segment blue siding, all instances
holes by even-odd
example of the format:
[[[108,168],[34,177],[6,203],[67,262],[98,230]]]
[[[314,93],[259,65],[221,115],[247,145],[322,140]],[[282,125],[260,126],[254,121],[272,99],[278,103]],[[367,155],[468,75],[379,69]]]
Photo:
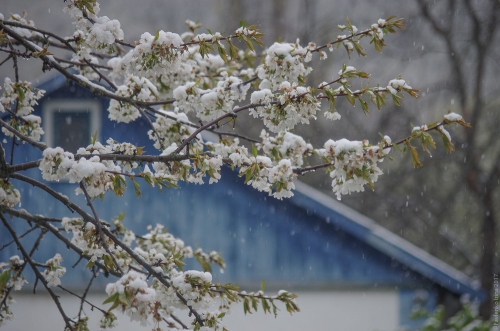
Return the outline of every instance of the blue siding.
[[[336,227],[333,222],[329,224],[311,213],[290,203],[276,200],[245,186],[235,174],[228,170],[223,175],[223,180],[217,184],[199,186],[193,185],[183,185],[181,189],[168,190],[159,195],[156,190],[143,185],[143,196],[138,200],[131,189],[122,199],[109,194],[103,202],[98,199],[94,201],[99,217],[105,220],[110,220],[121,212],[125,212],[125,224],[140,234],[147,225],[160,223],[169,228],[172,233],[194,247],[198,244],[205,249],[220,251],[227,262],[228,267],[224,274],[216,275],[222,281],[246,283],[257,283],[264,279],[270,284],[285,284],[305,286],[316,285],[339,285],[421,287],[428,287],[430,282],[418,274]],[[33,213],[45,210],[48,215],[56,217],[71,216],[67,208],[38,189],[16,183],[23,197],[24,208]],[[73,197],[75,186],[67,183],[55,183],[51,186],[57,191]],[[52,256],[57,246],[50,249],[45,246],[46,251],[38,253],[42,261]],[[65,261],[77,261],[75,256],[65,255]],[[72,275],[71,280],[78,284],[80,276]],[[77,196],[81,206],[85,203],[82,196]],[[56,241],[51,241],[49,245],[54,245]],[[16,225],[25,223],[16,221]]]

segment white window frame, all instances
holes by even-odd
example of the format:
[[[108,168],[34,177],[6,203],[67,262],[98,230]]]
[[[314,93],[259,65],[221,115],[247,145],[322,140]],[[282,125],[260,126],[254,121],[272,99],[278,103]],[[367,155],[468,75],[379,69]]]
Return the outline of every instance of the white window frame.
[[[76,99],[70,99],[50,100],[45,102],[43,106],[43,125],[45,133],[44,136],[44,141],[48,147],[58,147],[54,145],[54,113],[61,111],[67,113],[75,112],[80,112],[84,110],[88,110],[90,117],[90,137],[97,131],[98,135],[97,139],[100,140],[101,120],[101,102],[94,100],[83,100],[74,98]]]

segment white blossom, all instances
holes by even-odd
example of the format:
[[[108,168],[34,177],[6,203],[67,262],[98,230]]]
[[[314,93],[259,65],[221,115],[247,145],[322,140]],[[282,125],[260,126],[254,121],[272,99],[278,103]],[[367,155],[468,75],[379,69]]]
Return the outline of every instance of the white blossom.
[[[47,268],[44,270],[43,275],[47,283],[47,287],[55,287],[61,284],[60,278],[66,273],[66,268],[61,266],[62,260],[61,254],[57,253],[54,257],[46,261]]]

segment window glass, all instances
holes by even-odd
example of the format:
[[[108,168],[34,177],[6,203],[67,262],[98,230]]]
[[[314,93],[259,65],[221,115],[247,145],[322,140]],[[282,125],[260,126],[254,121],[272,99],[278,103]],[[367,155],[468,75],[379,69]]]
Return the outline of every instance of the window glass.
[[[45,143],[50,147],[60,147],[69,152],[76,153],[78,148],[87,146],[91,143],[92,135],[97,132],[97,140],[100,140],[99,133],[101,130],[101,103],[95,100],[72,98],[74,99],[66,99],[50,100],[43,103],[43,120],[45,133],[44,138]]]
[[[54,112],[54,125],[53,129],[54,145],[61,147],[66,151],[75,153],[79,147],[84,147],[90,144],[90,113],[86,111],[77,112],[79,111],[66,112],[60,111],[62,112]]]

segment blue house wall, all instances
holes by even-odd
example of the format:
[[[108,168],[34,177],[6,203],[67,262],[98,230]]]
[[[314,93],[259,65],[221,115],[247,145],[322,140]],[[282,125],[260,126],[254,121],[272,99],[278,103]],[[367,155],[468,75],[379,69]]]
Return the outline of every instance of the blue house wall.
[[[470,286],[469,280],[459,272],[432,257],[348,208],[308,187],[299,183],[294,197],[284,201],[276,200],[249,187],[235,174],[225,167],[220,183],[209,185],[181,185],[180,189],[165,190],[160,194],[145,183],[141,183],[142,197],[137,199],[132,186],[120,199],[109,192],[104,201],[94,200],[99,218],[109,221],[121,213],[125,213],[125,225],[139,234],[144,234],[147,225],[163,224],[172,234],[183,239],[187,245],[221,252],[228,266],[223,274],[214,269],[214,281],[237,282],[242,285],[258,286],[263,278],[270,287],[303,288],[388,288],[398,290],[400,301],[400,324],[410,326],[421,322],[409,321],[409,316],[417,292],[427,291],[429,297],[426,304],[431,310],[436,304],[439,291],[449,291],[458,295],[465,294],[480,296],[480,292]],[[98,99],[102,106],[102,127],[98,133],[103,143],[112,135],[115,140],[145,146],[146,152],[155,153],[147,134],[149,127],[145,121],[139,120],[126,125],[112,122],[107,118],[107,101]],[[65,206],[39,189],[18,181],[13,182],[22,194],[22,208],[33,214],[42,212],[49,217],[75,216]],[[95,98],[89,92],[59,77],[45,83],[41,88],[49,91],[35,111],[39,116],[45,102],[58,99],[74,100]],[[36,253],[35,258],[42,262],[61,251],[67,264],[75,264],[79,259],[48,233],[43,248]],[[84,269],[85,262],[80,262],[61,279],[68,286],[83,287],[88,276]],[[83,197],[74,195],[75,185],[62,181],[48,184],[51,188],[71,198],[81,206],[86,206]],[[41,159],[41,152],[29,146],[22,145],[14,151],[15,163]],[[0,260],[4,261],[17,252],[12,245],[0,252]],[[27,227],[24,221],[12,219],[11,223],[21,234]],[[41,180],[39,169],[30,169],[25,175]],[[0,246],[11,240],[9,234],[2,230]],[[35,236],[27,235],[23,242],[33,242]]]

